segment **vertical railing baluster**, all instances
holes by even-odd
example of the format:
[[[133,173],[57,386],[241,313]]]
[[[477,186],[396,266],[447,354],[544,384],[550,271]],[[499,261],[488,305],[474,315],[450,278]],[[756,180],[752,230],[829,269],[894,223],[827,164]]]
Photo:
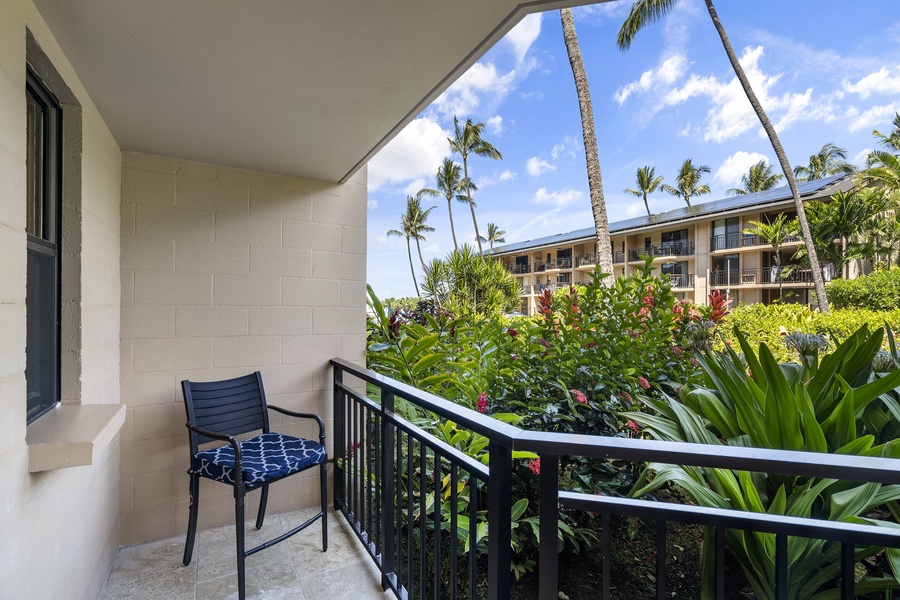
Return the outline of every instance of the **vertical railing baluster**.
[[[725,527],[719,526],[715,528],[715,579],[716,594],[715,596],[717,600],[724,600],[725,594]]]
[[[488,554],[488,600],[506,600],[510,597],[511,589],[510,567],[511,561],[511,514],[512,496],[511,491],[512,453],[511,448],[491,439],[489,447],[488,520],[489,533],[488,538],[489,549]]]
[[[468,475],[469,487],[469,546],[468,557],[469,579],[469,596],[470,600],[475,600],[476,596],[477,576],[476,551],[477,537],[477,510],[480,498],[479,497],[478,481],[471,471]]]
[[[842,542],[841,547],[841,600],[854,600],[856,596],[855,593],[855,544],[851,542]]]
[[[775,567],[775,600],[787,600],[788,586],[789,577],[788,576],[788,565],[787,534],[776,534]]]
[[[434,501],[433,505],[434,509],[434,572],[433,576],[434,584],[434,588],[433,597],[437,600],[441,599],[441,536],[442,514],[442,471],[441,467],[442,457],[435,448],[434,453],[433,480],[434,478]]]
[[[425,444],[420,441],[419,448],[419,585],[419,597],[423,600],[426,596],[426,574],[425,570],[426,564],[426,494],[427,484],[426,480],[427,460],[427,448]]]
[[[450,539],[449,543],[450,547],[450,596],[451,600],[456,600],[458,597],[458,585],[457,581],[458,573],[458,567],[457,563],[458,559],[458,467],[455,463],[451,463],[450,470]]]
[[[558,596],[558,558],[557,545],[559,512],[558,505],[559,483],[559,457],[551,454],[541,454],[539,458],[540,464],[540,513],[539,576],[539,600],[556,600]]]
[[[354,435],[351,443],[353,446],[353,498],[354,504],[353,511],[357,532],[362,528],[361,518],[362,514],[360,493],[361,491],[360,484],[360,468],[359,468],[361,449],[361,442],[359,418],[360,404],[356,401],[353,407],[353,429]]]
[[[365,534],[365,542],[367,546],[371,540],[370,495],[371,488],[369,478],[370,473],[369,466],[369,437],[368,437],[370,426],[369,422],[370,412],[364,403],[360,403],[360,434],[361,432],[360,460],[362,467],[360,474],[361,508],[360,523],[361,532]]]
[[[373,460],[374,482],[374,489],[373,493],[375,506],[373,520],[375,528],[374,540],[376,552],[376,556],[380,555],[382,559],[382,572],[384,564],[384,537],[385,525],[383,517],[384,502],[384,478],[382,456],[385,440],[383,434],[384,422],[381,411],[375,411],[374,416],[374,446],[375,450]]]
[[[666,544],[667,522],[661,518],[657,520],[657,556],[656,567],[657,589],[657,600],[664,600],[666,596]]]
[[[334,422],[333,455],[342,459],[335,461],[335,471],[333,480],[334,490],[334,510],[340,510],[344,495],[343,477],[346,465],[341,448],[346,448],[346,443],[344,427],[345,411],[344,412],[345,395],[340,386],[343,382],[343,370],[335,365],[333,372],[333,394]]]
[[[398,592],[406,583],[407,579],[403,571],[404,562],[403,557],[402,535],[403,529],[401,525],[403,524],[402,513],[402,497],[404,492],[403,479],[403,433],[400,427],[396,427],[396,452],[397,452],[395,473],[396,473],[395,487],[396,495],[395,505],[396,511],[396,524],[399,525],[395,528],[396,542],[395,540],[396,558],[396,583]]]
[[[407,564],[407,587],[412,594],[413,570],[412,566],[413,542],[413,529],[414,521],[413,517],[414,513],[413,508],[414,470],[414,443],[413,436],[408,433],[407,436],[407,544],[406,548]]]
[[[381,528],[383,536],[379,536],[379,544],[383,539],[382,564],[382,586],[385,590],[388,585],[388,576],[396,571],[395,554],[395,529],[400,520],[394,521],[393,516],[394,511],[390,509],[395,501],[396,490],[394,486],[395,479],[393,474],[394,442],[393,416],[394,412],[394,394],[382,388],[381,399],[381,433],[380,454],[381,491],[380,502]]]
[[[601,538],[602,554],[602,600],[610,600],[611,558],[611,519],[609,513],[604,512],[602,515],[602,534]]]

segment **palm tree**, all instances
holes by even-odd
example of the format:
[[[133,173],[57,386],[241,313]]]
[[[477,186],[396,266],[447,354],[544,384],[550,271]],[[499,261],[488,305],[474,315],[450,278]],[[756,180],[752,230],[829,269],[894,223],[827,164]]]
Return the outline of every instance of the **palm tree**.
[[[823,178],[834,175],[852,173],[856,170],[854,166],[846,162],[846,150],[828,141],[816,154],[810,156],[808,166],[799,165],[794,168],[794,174],[798,181],[804,182]]]
[[[748,174],[743,175],[741,179],[744,188],[733,188],[726,191],[730,195],[743,195],[768,190],[776,187],[779,182],[783,177],[783,174],[773,173],[773,166],[768,164],[764,158],[750,167]]]
[[[433,192],[434,195],[443,195],[447,201],[451,233],[454,245],[454,250],[458,248],[453,219],[452,214],[452,200],[455,196],[459,200],[462,192],[466,191],[466,187],[463,185],[460,165],[456,164],[451,158],[447,157],[443,161],[436,174],[436,190],[425,190],[425,193]]]
[[[590,92],[571,9],[565,8],[560,10],[563,33],[569,59],[573,74],[581,115],[587,172],[591,203],[597,240],[598,256],[598,268],[602,273],[613,274],[612,248],[609,233],[609,225],[603,190]],[[611,285],[612,277],[605,279]]]
[[[805,209],[788,159],[775,130],[762,107],[737,57],[711,0],[704,0],[709,14],[734,72],[769,139],[791,191],[804,242],[809,249],[808,256],[819,310],[826,314],[829,310],[823,276],[813,243],[813,238],[807,218]],[[623,51],[628,49],[638,31],[648,24],[661,18],[673,8],[677,0],[639,0],[633,4],[629,14],[618,33],[617,44]]]
[[[691,205],[690,198],[698,195],[709,194],[711,191],[707,184],[700,185],[700,180],[703,174],[711,172],[710,167],[704,165],[694,166],[691,159],[686,159],[679,169],[676,179],[676,186],[671,186],[667,184],[662,184],[661,188],[672,195],[681,197],[686,203],[689,208]]]
[[[482,243],[487,242],[492,251],[494,243],[505,243],[505,238],[503,236],[506,232],[499,229],[499,227],[493,223],[488,223],[487,228],[487,238],[481,237],[480,240]]]
[[[405,214],[401,216],[401,226],[399,230],[389,230],[386,235],[390,236],[405,237],[408,251],[409,263],[416,293],[417,296],[420,296],[412,259],[410,241],[411,237],[409,233],[409,225]]]
[[[430,207],[427,209],[423,210],[421,204],[421,199],[423,195],[427,194],[428,190],[421,190],[414,196],[407,196],[407,210],[405,215],[409,225],[409,231],[410,237],[416,241],[417,249],[420,260],[423,270],[425,269],[425,264],[421,253],[420,242],[426,240],[424,233],[434,232],[434,228],[427,225],[426,222],[431,212],[435,207]]]
[[[469,177],[467,164],[468,156],[473,154],[498,160],[502,159],[502,154],[491,144],[481,137],[485,127],[484,123],[473,123],[471,119],[466,119],[465,123],[461,126],[458,119],[454,116],[454,138],[448,138],[451,151],[461,155],[463,163],[463,178],[462,183],[466,192],[466,201],[469,205],[472,215],[479,252],[483,251],[481,244],[475,212],[475,205],[472,200],[471,192],[476,189]]]
[[[630,194],[636,197],[642,197],[649,217],[651,214],[647,196],[661,187],[664,178],[661,176],[655,177],[655,167],[645,166],[638,169],[636,176],[637,189],[625,189],[624,192]]]
[[[886,135],[881,133],[877,130],[873,130],[873,136],[878,140],[880,145],[881,145],[889,150],[900,151],[900,113],[895,113],[895,116],[892,122],[893,128],[890,134]]]
[[[750,221],[751,226],[743,230],[744,235],[750,235],[757,236],[773,247],[775,264],[778,273],[779,293],[779,299],[783,298],[783,280],[781,276],[782,269],[780,251],[781,246],[786,242],[788,238],[794,235],[796,231],[796,223],[793,219],[789,221],[785,213],[779,213],[775,219],[768,223],[756,221]]]

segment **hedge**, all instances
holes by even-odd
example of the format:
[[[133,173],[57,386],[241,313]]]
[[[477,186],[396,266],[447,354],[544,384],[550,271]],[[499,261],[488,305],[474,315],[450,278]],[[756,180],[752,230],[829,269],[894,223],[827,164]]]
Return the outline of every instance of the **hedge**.
[[[829,283],[826,289],[829,300],[833,307],[839,309],[855,307],[873,310],[891,310],[900,308],[900,267],[887,270],[877,271],[869,275],[864,275],[851,280],[836,280]]]

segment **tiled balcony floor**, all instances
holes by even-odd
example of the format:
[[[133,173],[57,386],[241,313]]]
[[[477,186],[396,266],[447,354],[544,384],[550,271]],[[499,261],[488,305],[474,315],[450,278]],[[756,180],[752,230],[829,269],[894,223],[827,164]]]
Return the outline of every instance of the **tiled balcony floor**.
[[[341,515],[329,512],[329,550],[323,554],[321,547],[321,525],[317,522],[288,540],[248,557],[246,565],[247,598],[273,600],[388,600],[394,595],[382,591],[378,571]],[[186,567],[181,562],[184,545],[184,536],[120,549],[100,600],[229,600],[238,598],[237,587],[234,529],[232,525],[198,532],[192,563]],[[252,521],[246,523],[247,548],[287,531],[313,514],[313,508],[302,511],[267,516],[263,529],[257,532]]]

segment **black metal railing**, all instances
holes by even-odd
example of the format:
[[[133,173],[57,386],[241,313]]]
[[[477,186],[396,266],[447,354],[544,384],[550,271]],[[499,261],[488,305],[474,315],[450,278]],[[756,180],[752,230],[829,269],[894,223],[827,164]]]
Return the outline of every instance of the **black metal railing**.
[[[506,267],[509,272],[513,274],[526,274],[531,272],[531,266],[528,264],[507,264]]]
[[[761,245],[768,245],[767,241],[756,235],[740,233],[730,233],[711,236],[710,243],[710,251],[738,248],[749,247]],[[793,236],[787,236],[783,243],[788,244],[802,242],[801,238]]]
[[[656,598],[665,598],[666,560],[665,532],[667,522],[693,523],[715,528],[717,598],[724,598],[725,533],[728,528],[775,534],[775,600],[786,600],[790,584],[787,536],[802,536],[840,543],[841,600],[854,599],[855,544],[900,548],[900,530],[877,526],[573,493],[559,489],[559,459],[568,456],[655,463],[900,485],[900,460],[858,456],[683,443],[523,430],[340,359],[333,359],[335,448],[334,503],[347,519],[382,573],[382,585],[403,600],[477,598],[479,589],[487,589],[487,600],[506,600],[511,594],[512,451],[536,452],[541,460],[539,508],[541,539],[556,540],[560,507],[602,514],[602,583],[599,598],[610,599],[611,515],[634,516],[657,521]],[[396,402],[406,402],[487,439],[489,461],[487,467],[395,414]],[[540,544],[538,566],[540,600],[556,600],[559,590],[557,544]],[[480,510],[489,514],[486,559],[475,557],[474,520]],[[458,552],[456,540],[468,537],[470,551],[464,556]],[[460,511],[460,500],[467,485],[468,504]],[[378,400],[369,399],[361,390],[368,389]],[[352,376],[358,384],[349,384],[344,375]],[[439,499],[447,496],[446,511]]]
[[[760,273],[760,269],[731,269],[725,270],[713,271],[710,275],[710,285],[713,287],[718,287],[750,285],[756,285],[761,282]]]
[[[624,251],[618,251],[613,253],[613,262],[614,264],[623,263],[625,262],[625,258],[626,254]]]
[[[592,266],[597,263],[597,256],[594,252],[589,254],[584,254],[580,255],[575,258],[575,263],[576,267],[583,267]]]
[[[784,267],[774,267],[762,269],[760,275],[760,283],[765,284],[812,284],[811,269],[801,269],[797,268],[791,269],[787,269]]]
[[[665,242],[661,244],[646,246],[644,248],[629,250],[629,261],[635,261],[641,260],[641,256],[661,257],[676,256],[689,256],[695,254],[695,243],[692,241],[680,241],[676,242]]]
[[[673,288],[693,288],[695,279],[695,274],[683,274],[679,273],[677,274],[667,274],[670,280]]]

